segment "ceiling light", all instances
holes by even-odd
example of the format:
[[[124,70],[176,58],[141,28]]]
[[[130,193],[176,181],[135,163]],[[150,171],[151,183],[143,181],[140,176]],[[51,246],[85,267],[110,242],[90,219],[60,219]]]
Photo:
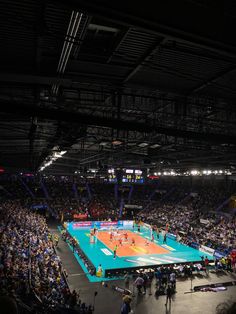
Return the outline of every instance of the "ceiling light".
[[[149,147],[152,148],[154,148],[152,149],[160,147],[162,145],[158,144],[153,144]]]
[[[94,173],[98,172],[98,169],[89,169],[88,172]]]
[[[61,158],[62,157],[60,153],[56,152],[53,154],[52,160],[56,160],[57,158]]]
[[[117,139],[115,140],[113,140],[112,143],[113,145],[117,146],[122,144],[122,141]]]
[[[125,172],[128,173],[133,173],[135,171],[132,169],[126,169]]]
[[[199,175],[199,171],[195,170],[191,170],[191,173],[190,171],[191,175],[196,176],[194,175]]]
[[[98,144],[101,146],[105,146],[109,144],[110,143],[106,141],[102,141]]]
[[[148,146],[148,143],[144,142],[142,144],[141,142],[138,146],[140,147],[144,147]]]

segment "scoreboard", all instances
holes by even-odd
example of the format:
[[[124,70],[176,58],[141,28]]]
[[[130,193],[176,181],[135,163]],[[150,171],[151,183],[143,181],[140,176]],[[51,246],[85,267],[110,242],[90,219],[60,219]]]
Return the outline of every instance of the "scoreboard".
[[[115,174],[109,174],[108,177],[108,181],[112,183],[117,183],[117,178]]]
[[[126,183],[143,184],[144,182],[144,177],[143,172],[142,170],[134,169],[123,169],[119,180],[118,179],[117,173],[115,169],[108,169],[108,182],[113,183]]]
[[[135,183],[140,184],[144,183],[144,181],[143,172],[141,170],[129,169],[124,169],[124,172],[122,178],[122,183]]]
[[[117,183],[118,179],[117,181],[117,177],[115,173],[115,169],[108,169],[108,182],[113,183]]]

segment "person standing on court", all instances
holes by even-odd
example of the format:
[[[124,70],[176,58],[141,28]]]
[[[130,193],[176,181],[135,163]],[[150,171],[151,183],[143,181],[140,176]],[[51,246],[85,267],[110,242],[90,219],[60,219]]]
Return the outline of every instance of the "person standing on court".
[[[114,258],[116,258],[117,254],[116,256],[118,246],[116,245],[115,245],[113,253],[114,253],[113,259]]]
[[[167,241],[167,233],[164,234],[163,243],[165,243],[166,245]]]
[[[152,231],[151,242],[154,242],[154,233]]]

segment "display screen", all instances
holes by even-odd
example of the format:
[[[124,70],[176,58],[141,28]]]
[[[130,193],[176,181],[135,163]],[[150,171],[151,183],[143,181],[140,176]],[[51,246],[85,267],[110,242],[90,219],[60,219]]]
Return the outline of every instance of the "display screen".
[[[144,183],[144,179],[142,175],[135,175],[135,183]]]
[[[126,169],[125,172],[130,174],[134,172],[134,170],[132,169]]]
[[[118,175],[119,180],[121,180],[121,183],[130,183],[143,184],[144,182],[144,178],[143,171],[139,170],[131,169],[122,169],[120,178]],[[108,182],[113,183],[119,183],[117,177],[117,171],[116,171],[113,169],[109,169],[108,172]]]
[[[115,174],[110,173],[108,176],[108,182],[113,183],[117,183],[117,178]]]
[[[125,174],[124,176],[123,174],[122,181],[124,183],[140,183],[138,184],[142,183],[140,184],[144,183],[144,179],[142,175],[130,174]]]

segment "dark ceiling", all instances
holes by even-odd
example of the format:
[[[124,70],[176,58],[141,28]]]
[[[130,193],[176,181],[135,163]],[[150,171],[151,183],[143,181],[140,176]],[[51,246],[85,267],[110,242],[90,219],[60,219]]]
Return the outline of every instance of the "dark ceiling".
[[[236,167],[236,105],[236,38],[233,33],[236,28],[236,3],[227,2],[219,5],[212,1],[155,1],[136,2],[96,1],[47,1],[25,0],[19,1],[5,0],[0,3],[0,157],[0,165],[11,171],[36,171],[55,150],[68,152],[43,171],[50,173],[72,173],[80,167],[118,166],[184,169],[195,167]]]

